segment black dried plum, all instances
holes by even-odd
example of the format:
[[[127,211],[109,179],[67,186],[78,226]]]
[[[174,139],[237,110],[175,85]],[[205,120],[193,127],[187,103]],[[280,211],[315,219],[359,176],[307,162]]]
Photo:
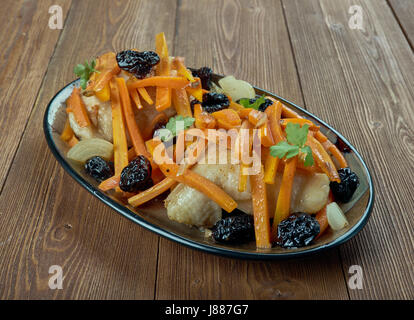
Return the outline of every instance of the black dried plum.
[[[122,170],[119,185],[120,189],[126,192],[136,192],[144,190],[148,188],[148,185],[152,185],[151,178],[152,168],[150,163],[148,159],[144,156],[140,155],[133,160]]]
[[[291,215],[287,218],[279,223],[277,230],[277,244],[282,247],[287,248],[294,248],[306,246],[310,244],[320,232],[320,226],[317,220],[312,216],[308,214],[299,212]]]
[[[113,176],[114,172],[113,168],[113,164],[110,162],[105,161],[104,159],[98,156],[95,156],[88,160],[85,164],[85,169],[86,173],[95,179],[96,181],[101,182]]]
[[[206,90],[210,90],[211,85],[211,81],[212,69],[208,67],[202,67],[202,68],[195,70],[192,71],[193,76],[198,77],[200,78],[202,86],[202,88]]]
[[[220,220],[213,226],[212,231],[212,236],[215,241],[223,243],[234,244],[239,244],[248,242],[254,240],[255,237],[253,217],[250,215],[244,214],[232,215],[224,218]]]
[[[351,150],[349,146],[345,144],[345,142],[340,138],[338,136],[335,144],[338,149],[342,152],[344,153],[348,153],[352,151]]]
[[[359,180],[357,175],[352,171],[348,168],[342,168],[337,171],[342,182],[339,183],[334,181],[330,182],[330,188],[332,192],[335,199],[336,200],[344,203],[349,202],[353,195],[359,185]]]
[[[227,96],[223,94],[210,92],[208,92],[203,94],[203,99],[202,104],[203,110],[209,113],[211,113],[225,109],[229,107],[230,103],[230,102]]]
[[[136,77],[140,79],[144,78],[150,72],[153,67],[159,63],[160,59],[157,53],[150,51],[145,51],[141,52],[130,50],[125,50],[117,53],[116,57],[118,64],[120,68],[131,73]]]

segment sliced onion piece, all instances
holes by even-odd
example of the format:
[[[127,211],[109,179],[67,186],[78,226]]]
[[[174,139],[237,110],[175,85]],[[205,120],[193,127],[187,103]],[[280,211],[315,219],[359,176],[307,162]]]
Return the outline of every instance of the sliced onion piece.
[[[335,231],[340,230],[347,226],[349,224],[343,212],[336,202],[331,202],[333,203],[328,204],[326,209],[327,214],[327,218],[329,226]]]
[[[95,156],[99,156],[107,160],[111,160],[113,153],[113,144],[103,139],[95,138],[82,140],[75,145],[68,151],[67,156],[69,159],[80,162],[85,162],[89,159]]]
[[[223,90],[225,94],[229,95],[234,101],[236,101],[242,98],[247,98],[252,99],[256,96],[254,88],[247,82],[242,80],[238,80],[233,76],[227,76],[219,80],[219,84]]]

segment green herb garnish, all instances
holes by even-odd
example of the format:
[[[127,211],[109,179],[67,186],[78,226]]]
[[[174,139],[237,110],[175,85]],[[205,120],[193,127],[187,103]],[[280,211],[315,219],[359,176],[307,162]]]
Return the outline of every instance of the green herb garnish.
[[[160,137],[162,141],[167,141],[174,137],[178,135],[178,133],[191,127],[194,123],[195,119],[191,117],[184,117],[180,115],[177,115],[177,116],[170,118],[167,124],[166,123],[166,128],[160,130]]]
[[[261,105],[266,102],[265,97],[265,95],[262,95],[262,96],[258,98],[252,103],[250,103],[250,99],[246,98],[243,98],[239,100],[239,104],[246,108],[252,108],[256,110],[258,110],[260,106]]]
[[[90,77],[93,72],[100,72],[95,69],[96,63],[95,59],[89,64],[86,60],[84,64],[80,64],[76,65],[74,69],[74,73],[80,78],[81,89],[86,89],[87,83]]]
[[[299,152],[305,154],[304,165],[307,166],[312,166],[314,163],[311,147],[305,145],[307,138],[309,127],[309,125],[305,124],[300,128],[300,124],[288,123],[285,130],[286,134],[287,141],[282,141],[275,145],[270,147],[270,153],[273,157],[277,157],[281,159],[285,157],[288,159],[293,157],[299,154]]]

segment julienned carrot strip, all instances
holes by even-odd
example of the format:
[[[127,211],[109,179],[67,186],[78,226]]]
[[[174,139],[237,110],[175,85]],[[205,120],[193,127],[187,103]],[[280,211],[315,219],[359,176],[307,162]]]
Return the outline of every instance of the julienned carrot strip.
[[[265,165],[265,169],[264,180],[266,184],[273,184],[275,183],[275,179],[280,159],[276,157],[274,157],[269,153],[266,158]]]
[[[274,145],[275,143],[274,139],[273,138],[269,123],[269,121],[266,121],[260,128],[260,132],[261,144],[266,147],[270,147]]]
[[[330,144],[330,145],[328,148],[328,149],[332,154],[334,158],[338,161],[340,168],[344,168],[348,167],[348,164],[344,156],[343,155],[334,144]]]
[[[114,75],[118,74],[121,70],[118,65],[116,58],[116,54],[113,52],[109,52],[104,54],[97,58],[96,63],[96,70],[100,72],[96,73],[93,73],[91,77],[88,85],[87,90],[92,90],[96,92],[100,91],[104,88]]]
[[[325,232],[328,227],[327,211],[326,210],[328,204],[334,201],[333,197],[332,192],[329,192],[328,200],[326,204],[316,215],[316,217],[315,217],[318,222],[320,226],[320,231],[316,238],[318,238]]]
[[[285,118],[280,121],[282,127],[286,127],[288,123],[299,124],[300,126],[304,126],[302,125],[306,124],[308,125],[310,130],[319,130],[319,126],[316,126],[312,121],[302,118]]]
[[[131,103],[127,87],[124,78],[116,78],[117,86],[118,84],[119,91],[122,107],[126,122],[130,138],[134,147],[136,155],[143,155],[149,159],[151,158],[146,148],[140,131],[136,122],[134,113],[131,106]]]
[[[252,192],[252,199],[254,219],[254,224],[256,243],[257,248],[271,248],[271,241],[270,219],[268,209],[267,195],[266,190],[266,186],[263,180],[263,168],[262,166],[260,173],[256,175],[250,175],[250,179]]]
[[[325,174],[327,174],[330,180],[333,181],[340,182],[339,174],[338,173],[332,160],[329,155],[319,141],[314,138],[311,134],[308,134],[306,145],[310,146],[312,150],[313,155],[317,164]]]
[[[147,91],[144,87],[138,87],[137,90],[138,92],[145,101],[150,105],[152,105],[154,103]]]
[[[186,78],[191,82],[195,82],[196,81],[191,72],[189,69],[187,69],[184,63],[184,58],[182,57],[175,57],[173,62],[178,74],[178,75],[182,76]]]
[[[248,175],[244,174],[243,173],[244,170],[247,170],[248,166],[242,163],[241,162],[240,167],[239,179],[238,190],[239,192],[243,192],[246,191],[247,185],[247,183]]]
[[[172,99],[174,107],[178,115],[182,115],[184,117],[192,117],[192,113],[187,93],[185,89],[173,89],[172,92]]]
[[[114,156],[114,162],[115,176],[120,175],[124,167],[128,165],[128,151],[126,133],[120,98],[119,91],[116,80],[112,78],[110,82],[111,96],[112,118],[113,134]]]
[[[80,89],[76,87],[74,87],[74,88],[71,95],[67,100],[66,102],[67,106],[71,109],[74,114],[76,121],[80,127],[86,127],[91,125],[91,123],[85,106],[80,93]]]
[[[120,179],[120,175],[115,175],[101,182],[99,186],[99,189],[103,191],[108,191],[117,187],[118,186],[119,186]]]
[[[284,136],[280,125],[280,121],[283,107],[281,103],[278,101],[270,97],[267,97],[274,102],[273,103],[273,104],[266,109],[265,113],[267,114],[269,121],[269,123],[272,134],[275,144],[276,144],[284,140]]]
[[[238,138],[239,155],[241,156],[236,158],[240,158],[240,165],[239,180],[238,191],[243,193],[246,189],[247,185],[248,174],[244,171],[250,167],[250,164],[246,162],[250,157],[253,143],[252,132],[253,126],[248,120],[244,120],[239,131]],[[246,135],[245,137],[246,131],[243,130],[248,130],[248,141],[246,146]]]
[[[65,124],[65,125],[60,137],[62,141],[68,142],[74,135],[74,133],[70,125],[69,118],[67,118]]]
[[[159,112],[161,113],[157,113],[153,119],[152,119],[150,124],[143,129],[143,136],[145,140],[151,139],[155,130],[157,125],[164,124],[165,124],[168,122],[168,118],[164,112]]]
[[[162,31],[161,33],[157,34],[155,39],[155,43],[156,53],[160,56],[160,61],[157,67],[156,72],[156,76],[170,76],[171,70],[171,64],[169,56],[167,43],[166,40],[165,35]],[[171,106],[171,93],[172,93],[170,88],[162,87],[158,86],[156,89],[156,99],[155,104],[157,111],[162,111],[166,109]]]
[[[273,104],[267,108],[265,112],[268,117],[268,121],[273,140],[274,140],[274,145],[284,140],[284,136],[280,124],[282,109],[282,104],[278,101],[270,97],[267,97],[274,102]],[[279,158],[272,157],[269,153],[266,159],[265,166],[264,181],[268,184],[274,184],[276,175],[278,168],[279,162]]]
[[[137,89],[133,89],[129,91],[129,93],[131,97],[134,102],[134,103],[138,110],[139,109],[143,109],[143,107],[141,103]]]
[[[155,150],[153,155],[154,159],[163,173],[168,177],[178,182],[183,183],[197,190],[205,195],[215,202],[226,211],[229,212],[233,211],[237,206],[237,204],[226,192],[211,181],[187,168],[182,171],[180,166],[174,163],[162,160],[162,153],[166,154],[165,148],[161,142],[159,142],[157,148],[160,148],[159,153]]]
[[[167,177],[161,181],[150,188],[146,190],[135,195],[128,199],[128,202],[131,206],[136,207],[141,205],[153,199],[171,188],[177,184],[177,182],[172,179]]]
[[[288,217],[290,209],[291,197],[292,188],[298,159],[296,155],[295,157],[287,160],[285,166],[281,186],[279,192],[274,218],[272,229],[272,233],[276,238],[277,232],[277,227],[280,222]]]
[[[318,130],[315,134],[315,138],[320,142],[323,143],[329,140],[328,139],[324,134],[323,134],[319,131]]]
[[[134,88],[150,87],[151,86],[170,88],[176,89],[185,88],[190,82],[186,79],[184,77],[172,76],[155,76],[147,78],[141,80],[133,81],[129,83],[128,84],[128,89],[130,90]]]

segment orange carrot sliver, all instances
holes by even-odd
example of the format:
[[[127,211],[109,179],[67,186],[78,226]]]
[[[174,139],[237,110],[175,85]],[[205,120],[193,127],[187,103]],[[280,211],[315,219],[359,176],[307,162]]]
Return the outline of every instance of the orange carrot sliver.
[[[319,141],[310,134],[308,134],[306,145],[311,146],[312,151],[315,161],[324,173],[328,175],[330,181],[340,182],[340,178],[335,166],[335,165],[329,155]]]
[[[275,212],[273,225],[272,230],[273,235],[276,237],[277,233],[277,227],[280,222],[288,217],[290,209],[291,195],[294,177],[295,175],[298,158],[297,156],[287,160],[285,166],[281,186],[279,193]]]
[[[76,87],[75,86],[70,97],[68,98],[66,102],[68,107],[71,109],[74,114],[76,121],[80,127],[86,127],[91,125],[91,123],[84,103],[81,97],[80,93],[80,89]]]
[[[134,147],[136,155],[143,155],[148,158],[150,158],[150,155],[146,149],[141,133],[136,122],[134,113],[132,109],[130,99],[125,80],[122,78],[115,78],[118,86],[123,110],[130,138]]]
[[[150,105],[152,105],[154,103],[147,91],[144,87],[139,87],[137,88],[138,92],[145,101]]]
[[[117,83],[113,78],[110,82],[111,96],[112,117],[113,133],[114,155],[114,163],[115,175],[120,175],[124,167],[128,165],[128,154],[127,141],[124,120],[120,98],[119,91]]]
[[[160,87],[171,88],[175,89],[184,88],[191,83],[183,77],[173,76],[155,76],[147,78],[140,80],[132,81],[128,83],[128,89],[130,90],[134,88],[140,88],[153,86]]]
[[[250,179],[252,191],[252,199],[254,219],[254,224],[256,243],[257,248],[271,248],[271,240],[270,219],[268,209],[267,195],[266,190],[266,186],[263,180],[263,167],[258,175],[251,175]]]
[[[67,118],[65,124],[65,125],[60,137],[61,139],[62,140],[66,142],[70,140],[74,135],[74,133],[70,125],[69,118]]]
[[[143,107],[141,103],[137,89],[133,89],[129,91],[129,93],[131,97],[134,102],[134,103],[138,110],[139,109],[143,109]]]
[[[327,210],[326,212],[327,206],[328,204],[334,201],[334,199],[332,193],[333,192],[329,192],[328,200],[325,206],[317,213],[315,218],[318,222],[320,226],[320,231],[316,238],[318,238],[325,232],[329,225],[328,223],[327,214]]]
[[[270,151],[266,158],[265,165],[265,167],[264,180],[266,184],[274,184],[277,171],[280,160],[279,158],[271,156]]]
[[[192,117],[192,113],[188,96],[185,89],[173,89],[172,92],[172,99],[174,107],[178,115],[182,115],[184,117]]]
[[[117,187],[118,186],[119,186],[120,179],[120,175],[115,175],[103,181],[99,184],[98,188],[103,191],[108,191]]]
[[[150,188],[133,196],[128,199],[128,202],[131,206],[136,207],[141,205],[153,199],[171,188],[177,184],[177,182],[170,178],[166,178],[161,181]]]

